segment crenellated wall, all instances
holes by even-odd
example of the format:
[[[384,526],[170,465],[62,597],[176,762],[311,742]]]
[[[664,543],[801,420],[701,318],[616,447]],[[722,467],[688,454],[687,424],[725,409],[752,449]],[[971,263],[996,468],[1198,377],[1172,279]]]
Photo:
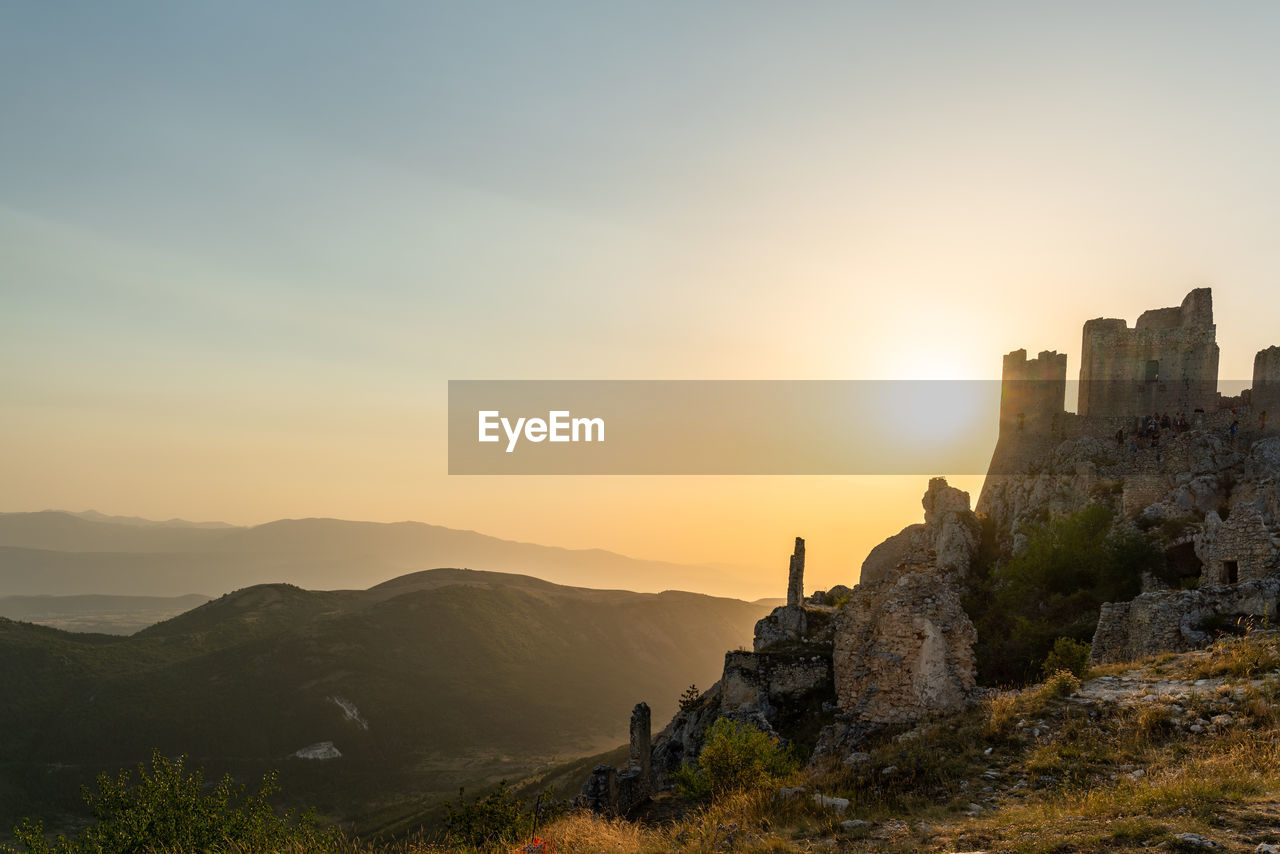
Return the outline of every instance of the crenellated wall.
[[[1053,351],[1043,351],[1030,361],[1024,348],[1005,355],[1003,361],[1000,414],[1000,431],[1013,430],[1041,429],[1065,410],[1067,356]]]
[[[1141,315],[1132,330],[1122,319],[1100,318],[1085,322],[1083,332],[1078,413],[1089,416],[1107,416],[1206,411],[1216,408],[1219,352],[1212,312],[1212,296],[1209,287],[1192,290],[1179,307],[1150,310]]]

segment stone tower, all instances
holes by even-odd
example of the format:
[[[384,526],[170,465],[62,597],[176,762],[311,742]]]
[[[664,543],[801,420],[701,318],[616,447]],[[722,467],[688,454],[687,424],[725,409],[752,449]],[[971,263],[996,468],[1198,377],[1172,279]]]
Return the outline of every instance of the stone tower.
[[[803,538],[795,537],[795,549],[790,559],[787,599],[787,606],[800,606],[804,599],[804,583],[803,578],[805,558],[805,544]]]
[[[1053,416],[1064,413],[1066,380],[1067,356],[1053,351],[1043,351],[1033,360],[1028,360],[1026,349],[1020,349],[1005,355],[1003,361],[1000,413],[1000,433],[1040,429],[1052,424]]]
[[[1219,351],[1212,311],[1212,295],[1209,287],[1192,290],[1178,307],[1155,309],[1144,312],[1131,330],[1123,319],[1099,318],[1087,321],[1083,333],[1078,412],[1083,416],[1129,416],[1210,410],[1216,407]]]

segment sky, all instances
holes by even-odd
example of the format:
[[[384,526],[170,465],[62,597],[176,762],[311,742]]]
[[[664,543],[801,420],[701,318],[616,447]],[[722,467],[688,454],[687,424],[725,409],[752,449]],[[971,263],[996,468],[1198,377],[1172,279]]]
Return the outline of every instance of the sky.
[[[1213,286],[1223,379],[1249,380],[1254,352],[1279,341],[1280,199],[1280,6],[1270,2],[972,3],[563,2],[559,3],[122,2],[0,3],[0,512],[57,508],[250,524],[301,516],[424,521],[517,539],[679,561],[740,564],[783,575],[793,536],[808,538],[811,587],[851,582],[871,546],[919,517],[926,477],[449,477],[444,446],[448,379],[998,379],[1002,354],[1018,348],[1067,352],[1069,377],[1077,375],[1082,321],[1177,304],[1191,287]],[[982,478],[968,473],[952,481],[976,494]]]

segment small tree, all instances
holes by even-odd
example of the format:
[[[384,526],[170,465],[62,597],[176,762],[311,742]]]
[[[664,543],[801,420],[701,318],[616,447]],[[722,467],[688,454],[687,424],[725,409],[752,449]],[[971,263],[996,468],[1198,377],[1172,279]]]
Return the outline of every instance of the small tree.
[[[680,711],[688,711],[697,705],[700,694],[695,684],[691,684],[681,695],[679,701],[679,707]]]
[[[108,851],[211,850],[233,845],[251,850],[270,850],[290,846],[319,851],[330,847],[337,837],[335,831],[318,829],[313,813],[295,819],[288,814],[278,816],[268,803],[268,798],[279,790],[274,772],[265,775],[258,791],[250,796],[228,774],[206,793],[203,770],[185,771],[185,757],[167,758],[155,750],[149,767],[139,764],[136,784],[128,770],[98,777],[95,790],[85,788],[84,798],[95,820],[73,840],[61,835],[52,844],[45,839],[43,823],[26,818],[14,831],[14,838],[32,854],[77,854]],[[0,846],[0,852],[17,852],[12,847]]]
[[[777,739],[753,725],[726,718],[719,718],[709,727],[703,748],[694,764],[683,766],[673,775],[677,786],[686,797],[699,798],[709,795],[714,798],[734,792],[767,787],[794,773],[799,765],[790,751],[783,748]]]
[[[1091,645],[1068,637],[1058,637],[1042,665],[1042,673],[1047,678],[1060,671],[1066,671],[1082,679],[1088,671]]]
[[[489,793],[469,801],[465,799],[465,790],[460,788],[457,803],[445,805],[445,835],[449,844],[478,848],[521,839],[538,830],[539,826],[552,819],[563,810],[550,788],[539,795],[533,805],[526,806],[519,801],[510,790],[507,781],[503,780]]]

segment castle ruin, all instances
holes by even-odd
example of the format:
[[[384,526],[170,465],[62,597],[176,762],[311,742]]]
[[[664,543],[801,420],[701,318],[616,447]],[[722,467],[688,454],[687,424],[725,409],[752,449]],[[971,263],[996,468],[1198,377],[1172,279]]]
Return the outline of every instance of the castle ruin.
[[[1208,637],[1198,628],[1206,620],[1275,615],[1280,565],[1280,498],[1273,486],[1273,454],[1280,450],[1276,422],[1267,420],[1267,410],[1280,414],[1280,347],[1270,347],[1256,354],[1252,387],[1231,398],[1218,392],[1218,348],[1210,288],[1192,289],[1179,306],[1145,311],[1131,329],[1122,319],[1098,318],[1084,323],[1077,414],[1065,412],[1066,356],[1047,351],[1030,361],[1023,349],[1004,356],[999,439],[977,509],[1012,535],[1016,552],[1022,524],[1034,514],[1075,512],[1108,490],[1116,490],[1123,523],[1169,532],[1162,539],[1167,562],[1192,590],[1172,591],[1152,577],[1145,580],[1144,593],[1132,602],[1110,603],[1103,610],[1093,646],[1094,661],[1115,661],[1152,652],[1192,648]]]
[[[1123,319],[1101,318],[1086,321],[1083,331],[1078,412],[1082,416],[1122,416],[1154,413],[1207,411],[1216,408],[1219,352],[1213,320],[1211,289],[1201,287],[1188,293],[1179,307],[1144,311],[1131,330]]]
[[[1160,579],[1144,574],[1140,596],[1103,605],[1091,648],[1094,663],[1199,647],[1212,640],[1212,627],[1240,618],[1277,618],[1280,604],[1280,347],[1268,347],[1255,357],[1252,388],[1228,398],[1218,392],[1218,349],[1209,288],[1191,290],[1179,307],[1147,310],[1130,329],[1124,320],[1101,318],[1085,322],[1077,413],[1066,412],[1068,356],[1047,350],[1032,358],[1022,349],[1004,355],[997,446],[974,513],[967,494],[934,477],[923,499],[924,522],[908,526],[870,551],[855,586],[804,594],[805,542],[798,536],[789,562],[786,603],[756,624],[752,649],[727,652],[720,681],[682,709],[651,742],[648,707],[640,703],[632,713],[630,763],[624,771],[598,765],[582,791],[580,802],[606,812],[625,815],[670,783],[672,772],[698,756],[712,722],[723,716],[751,724],[810,753],[812,764],[857,765],[869,734],[957,712],[982,694],[975,677],[975,630],[962,605],[967,577],[984,547],[984,523],[994,532],[1006,557],[1026,548],[1028,526],[1102,502],[1118,513],[1117,524],[1146,531],[1164,552],[1167,570]]]

